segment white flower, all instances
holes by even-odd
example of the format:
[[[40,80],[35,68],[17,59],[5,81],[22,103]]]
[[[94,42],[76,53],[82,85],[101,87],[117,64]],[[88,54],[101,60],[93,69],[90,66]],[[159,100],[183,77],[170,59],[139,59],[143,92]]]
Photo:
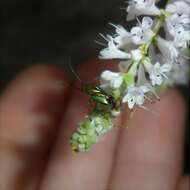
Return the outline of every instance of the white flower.
[[[141,15],[158,15],[160,14],[160,10],[155,6],[155,0],[129,0],[129,6],[127,8],[128,15],[127,16],[127,20],[133,20],[136,16]]]
[[[182,26],[178,26],[177,28],[176,26],[174,38],[174,43],[175,47],[184,48],[186,48],[188,46],[190,39],[190,31],[185,31],[185,30]]]
[[[107,35],[107,38],[103,37],[108,41],[108,47],[104,49],[101,51],[100,52],[99,58],[102,59],[128,59],[130,58],[130,54],[129,54],[125,52],[120,50],[116,44],[114,42],[113,38],[109,35]]]
[[[165,30],[168,38],[168,40],[171,35],[174,39],[175,38],[180,35],[181,36],[180,39],[183,35],[186,42],[187,41],[189,40],[186,40],[187,36],[189,32],[189,30],[187,30],[189,27],[190,19],[190,15],[186,15],[184,14],[180,16],[176,14],[172,14],[174,15],[168,17],[166,20],[166,25]],[[182,44],[187,44],[183,42],[185,41],[184,40],[182,40],[183,41]],[[181,33],[184,32],[183,34]],[[169,37],[168,35],[169,33]],[[172,39],[171,37],[170,39]],[[181,42],[181,38],[180,40]]]
[[[142,58],[143,55],[142,54],[140,50],[138,49],[134,50],[132,50],[131,53],[131,59],[137,62],[139,62]]]
[[[149,74],[152,85],[161,85],[163,83],[164,79],[165,79],[169,78],[167,77],[167,73],[171,71],[172,67],[172,65],[167,63],[166,63],[162,65],[161,66],[159,62],[158,62],[153,65],[152,66],[149,70]]]
[[[111,24],[114,28],[115,26],[116,35],[114,36],[114,40],[116,44],[120,47],[122,47],[126,45],[127,44],[131,43],[131,37],[130,32],[127,31],[123,26],[119,25],[115,25],[110,23],[110,26]]]
[[[105,71],[103,71],[101,75],[101,87],[104,88],[108,87],[115,88],[119,88],[121,85],[123,81],[122,75],[119,73],[114,72],[107,70]]]
[[[127,102],[128,104],[129,109],[132,109],[135,105],[135,104],[139,106],[142,106],[145,100],[145,92],[146,94],[149,90],[150,92],[150,88],[146,87],[148,86],[143,85],[139,87],[129,87],[128,90],[127,94],[124,96],[122,102],[125,103]]]
[[[142,19],[142,23],[138,23],[141,25],[139,26],[137,26],[132,28],[130,34],[131,32],[131,35],[133,43],[138,45],[143,44],[147,42],[152,38],[153,34],[152,30],[151,29],[151,28],[153,24],[153,20],[149,17],[145,17]]]
[[[183,1],[175,1],[174,3],[170,4],[167,5],[166,10],[167,12],[171,13],[171,15],[167,17],[166,22],[166,29],[168,33],[174,37],[175,37],[176,33],[176,29],[177,31],[180,26],[180,28],[184,27],[185,31],[188,27],[189,29],[190,17],[190,6],[187,2]]]
[[[179,53],[174,44],[174,42],[170,41],[168,41],[160,37],[158,37],[157,40],[157,45],[160,51],[165,58],[165,59],[173,61],[174,60],[178,57]]]
[[[166,7],[166,11],[170,12],[171,13],[175,14],[175,13],[179,15],[179,16],[183,14],[190,14],[190,6],[188,5],[189,4],[183,1],[175,1],[174,3],[170,4],[169,3]]]
[[[182,26],[186,28],[187,28],[188,24],[190,23],[190,19],[189,15],[183,14],[180,16],[178,14],[174,14],[170,16],[166,19],[166,21],[167,31],[173,36],[175,35],[175,31],[177,27]]]

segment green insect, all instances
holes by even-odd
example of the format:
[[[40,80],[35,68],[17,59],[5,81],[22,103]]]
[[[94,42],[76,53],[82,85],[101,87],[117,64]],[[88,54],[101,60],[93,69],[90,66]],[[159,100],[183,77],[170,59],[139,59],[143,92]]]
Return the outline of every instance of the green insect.
[[[94,101],[93,102],[101,104],[110,106],[112,110],[116,108],[116,102],[112,96],[108,94],[100,87],[95,84],[82,84],[81,87],[81,91],[90,96],[90,101]]]
[[[113,96],[108,94],[108,93],[96,84],[92,83],[87,83],[87,84],[83,82],[74,70],[70,64],[69,65],[72,72],[79,81],[81,84],[81,92],[82,92],[90,96],[90,102],[94,102],[95,104],[99,104],[107,106],[111,108],[112,109],[116,109],[117,105],[117,104]]]

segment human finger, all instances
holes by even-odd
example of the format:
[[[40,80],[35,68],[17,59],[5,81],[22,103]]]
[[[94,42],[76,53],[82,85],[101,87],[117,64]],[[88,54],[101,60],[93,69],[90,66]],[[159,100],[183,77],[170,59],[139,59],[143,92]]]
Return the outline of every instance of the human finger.
[[[66,113],[63,117],[61,130],[51,158],[50,159],[49,167],[44,177],[44,181],[42,183],[42,190],[59,190],[63,189],[72,190],[103,190],[106,188],[113,162],[115,153],[115,148],[117,141],[118,132],[119,130],[115,128],[107,134],[101,138],[100,142],[95,145],[93,145],[89,151],[84,153],[73,153],[69,144],[69,139],[74,131],[76,131],[77,123],[81,121],[88,112],[87,106],[87,98],[82,95],[80,91],[73,89],[68,106]],[[100,72],[106,68],[111,67],[112,69],[117,66],[115,62],[106,62],[105,64],[96,60],[94,60],[84,65],[79,74],[83,81],[89,81],[89,77],[93,79],[99,76]]]
[[[35,189],[46,161],[48,154],[48,152],[54,136],[57,130],[57,126],[60,120],[67,94],[67,88],[62,84],[67,80],[65,75],[60,71],[53,67],[39,65],[41,66],[35,66],[20,74],[8,87],[0,99],[0,190],[24,190]]]
[[[119,190],[126,190],[124,189],[133,190],[172,190],[175,188],[177,181],[181,175],[182,169],[184,132],[185,120],[185,108],[183,99],[179,93],[176,90],[172,89],[162,96],[161,101],[153,104],[145,104],[149,109],[158,112],[160,116],[156,116],[140,108],[134,115],[133,118],[128,120],[128,129],[122,129],[119,139],[119,143],[117,147],[117,155],[114,168],[112,172],[108,189]]]

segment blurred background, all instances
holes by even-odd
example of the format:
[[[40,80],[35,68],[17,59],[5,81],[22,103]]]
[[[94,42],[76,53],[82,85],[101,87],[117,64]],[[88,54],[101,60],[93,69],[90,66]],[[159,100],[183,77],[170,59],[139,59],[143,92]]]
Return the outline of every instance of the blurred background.
[[[31,65],[39,63],[47,63],[56,65],[67,69],[68,65],[68,59],[71,58],[72,65],[75,66],[92,57],[97,56],[99,51],[102,47],[94,42],[94,40],[103,41],[97,33],[101,33],[105,34],[113,32],[113,28],[107,24],[110,22],[117,24],[125,24],[126,14],[125,10],[126,4],[124,0],[26,0],[1,0],[0,3],[0,90],[1,92],[8,82],[13,79],[18,72]],[[190,142],[188,122],[187,123],[187,128],[185,148],[185,156],[186,160],[184,168],[185,173],[190,172],[190,165],[189,167],[190,158],[188,153],[190,153]],[[188,88],[182,90],[188,105],[189,95]],[[164,6],[164,0],[160,2],[160,6]]]

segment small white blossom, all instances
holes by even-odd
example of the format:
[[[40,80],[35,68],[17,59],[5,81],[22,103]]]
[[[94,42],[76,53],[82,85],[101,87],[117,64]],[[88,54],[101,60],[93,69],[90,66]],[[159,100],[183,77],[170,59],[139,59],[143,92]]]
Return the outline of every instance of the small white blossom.
[[[168,4],[166,7],[166,11],[167,11],[174,14],[178,14],[179,16],[184,14],[188,14],[186,15],[190,14],[190,6],[184,1],[176,1],[171,4]]]
[[[174,14],[170,16],[166,19],[166,24],[167,30],[173,37],[175,34],[175,32],[176,28],[181,26],[185,28],[187,28],[188,24],[190,23],[190,19],[189,15],[182,14],[180,17],[178,14]]]
[[[122,75],[119,73],[114,72],[107,70],[105,71],[103,71],[101,75],[101,87],[105,88],[108,87],[115,88],[119,88],[121,85],[123,81]]]
[[[151,17],[146,17],[148,16],[144,17],[143,16],[142,23],[141,25],[144,30],[149,29],[152,27],[153,23],[153,21]]]
[[[167,35],[166,36],[167,39],[171,39],[172,40],[174,39],[175,46],[178,47],[186,47],[189,37],[190,30],[188,29],[189,27],[190,20],[190,16],[188,15],[182,14],[184,15],[179,16],[176,14],[175,14],[171,16],[166,20],[166,25],[165,30]]]
[[[168,41],[160,37],[158,37],[157,40],[157,45],[160,51],[164,57],[165,59],[170,60],[174,60],[178,57],[179,53],[176,47],[175,46],[173,41]]]
[[[139,26],[133,27],[131,30],[131,34],[133,43],[138,45],[143,44],[147,42],[152,38],[153,34],[152,30],[151,29],[153,22],[153,20],[149,17],[145,17],[142,19],[142,23],[138,23],[141,25]]]
[[[134,44],[138,44],[139,45],[144,43],[144,40],[143,31],[141,27],[133,27],[131,30],[131,32],[132,40]]]
[[[127,44],[131,43],[131,37],[130,32],[127,31],[123,26],[119,25],[109,24],[112,25],[114,28],[115,26],[116,35],[114,36],[114,40],[116,44],[120,47],[122,47],[126,45]]]
[[[158,15],[160,14],[160,10],[155,6],[155,0],[129,0],[129,6],[127,7],[127,11],[128,15],[127,16],[127,20],[133,20],[136,16],[143,15]]]
[[[153,65],[152,66],[149,71],[149,74],[151,82],[153,86],[156,85],[161,85],[163,83],[164,79],[165,79],[169,78],[167,77],[167,73],[169,73],[171,71],[172,67],[172,65],[167,63],[162,65],[161,66],[159,62],[158,62]]]
[[[171,13],[171,15],[167,17],[166,22],[166,32],[167,32],[174,37],[176,36],[176,30],[183,27],[186,31],[188,27],[189,29],[190,17],[190,6],[187,2],[183,1],[176,1],[172,3],[167,5],[166,10],[167,12]]]
[[[143,85],[139,87],[129,87],[128,90],[127,94],[124,96],[122,102],[125,103],[127,102],[128,104],[129,109],[132,109],[135,105],[142,106],[145,100],[145,92],[146,94],[149,90],[150,92],[150,88],[144,85]]]
[[[107,35],[107,38],[105,38],[108,42],[108,47],[104,49],[101,51],[100,52],[99,58],[102,59],[128,59],[130,58],[130,54],[129,54],[125,52],[120,50],[119,48],[114,42],[113,38],[111,36]]]
[[[182,26],[178,26],[177,28],[176,26],[174,38],[174,43],[175,47],[184,48],[186,48],[188,46],[190,39],[190,31],[186,31]]]

